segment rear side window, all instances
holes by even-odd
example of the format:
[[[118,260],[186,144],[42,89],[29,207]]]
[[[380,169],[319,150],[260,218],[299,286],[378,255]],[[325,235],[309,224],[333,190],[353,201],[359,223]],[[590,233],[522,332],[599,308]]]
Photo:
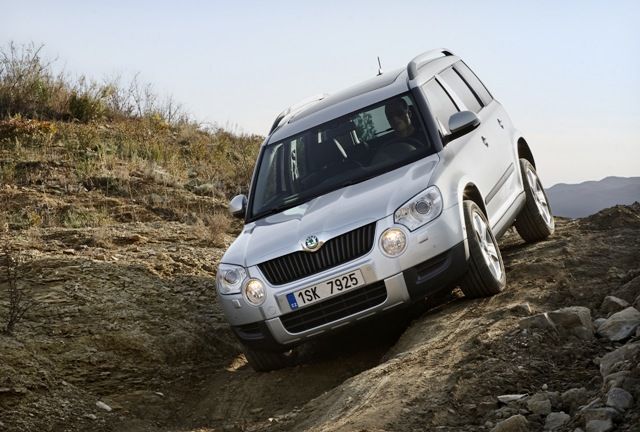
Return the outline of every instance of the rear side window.
[[[485,86],[470,68],[466,64],[460,61],[454,65],[454,69],[459,73],[470,86],[474,92],[480,99],[485,106],[489,104],[493,99],[491,95]]]
[[[434,78],[421,87],[424,91],[434,118],[439,125],[440,129],[446,134],[450,133],[448,122],[450,116],[458,112],[458,108],[443,88]]]
[[[440,73],[441,78],[446,82],[455,93],[462,101],[468,110],[478,113],[482,107],[480,101],[461,77],[453,68],[449,68]]]

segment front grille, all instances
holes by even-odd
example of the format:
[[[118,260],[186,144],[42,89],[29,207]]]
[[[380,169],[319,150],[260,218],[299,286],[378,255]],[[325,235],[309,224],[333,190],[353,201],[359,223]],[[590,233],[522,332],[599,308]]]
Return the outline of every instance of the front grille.
[[[372,249],[375,233],[375,222],[328,240],[317,252],[296,252],[286,255],[258,264],[261,271],[272,285],[279,285],[294,281],[352,260],[364,255]]]
[[[373,284],[347,293],[299,310],[291,312],[280,317],[284,327],[291,333],[296,333],[311,329],[337,320],[383,303],[387,297],[387,292],[384,282],[378,282]]]

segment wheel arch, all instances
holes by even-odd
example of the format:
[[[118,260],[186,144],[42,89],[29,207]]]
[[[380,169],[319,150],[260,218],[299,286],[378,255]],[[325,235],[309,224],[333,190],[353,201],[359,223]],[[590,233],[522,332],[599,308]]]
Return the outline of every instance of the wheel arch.
[[[531,163],[535,169],[536,167],[535,161],[533,155],[529,146],[525,139],[523,137],[519,137],[517,141],[518,158],[525,159]]]
[[[486,218],[488,219],[487,209],[486,208],[483,197],[478,188],[475,184],[471,182],[467,182],[462,190],[461,199],[461,203],[465,200],[470,200],[474,202],[479,206],[483,213]]]

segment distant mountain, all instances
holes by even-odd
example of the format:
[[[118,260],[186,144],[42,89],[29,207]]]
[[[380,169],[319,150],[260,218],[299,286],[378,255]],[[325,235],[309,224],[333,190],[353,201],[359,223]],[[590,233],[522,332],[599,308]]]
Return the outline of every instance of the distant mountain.
[[[640,200],[640,177],[607,177],[598,181],[588,181],[577,184],[570,184],[560,183],[546,189],[553,212],[556,216],[561,216],[573,218],[579,218],[591,215],[605,208],[620,204],[628,205]]]

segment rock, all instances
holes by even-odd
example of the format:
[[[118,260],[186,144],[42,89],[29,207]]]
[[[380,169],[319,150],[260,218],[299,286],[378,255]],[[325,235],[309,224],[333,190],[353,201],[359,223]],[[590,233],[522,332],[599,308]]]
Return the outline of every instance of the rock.
[[[640,341],[632,343],[628,343],[602,357],[600,364],[600,371],[603,378],[614,372],[617,372],[616,365],[622,362],[632,360],[640,351]]]
[[[548,390],[548,386],[546,383],[542,385],[541,388],[541,389],[545,391]]]
[[[551,414],[551,402],[545,393],[535,393],[531,398],[527,400],[527,408],[535,414],[546,415]]]
[[[640,276],[636,276],[636,277],[632,279],[613,291],[611,294],[612,295],[619,298],[624,300],[630,303],[634,302],[640,294]]]
[[[552,412],[547,416],[545,421],[544,430],[554,431],[570,421],[571,416],[563,412]]]
[[[91,420],[97,420],[97,416],[94,414],[91,413],[83,415],[83,417]]]
[[[624,383],[626,379],[630,376],[630,371],[618,371],[620,372],[615,372],[608,375],[604,378],[604,383],[603,387],[608,391],[616,387],[624,388]]]
[[[606,296],[601,304],[600,309],[604,314],[609,314],[618,312],[630,306],[627,301],[614,296]]]
[[[509,417],[508,419],[498,422],[496,426],[491,429],[491,432],[526,432],[529,430],[528,423],[525,417],[519,414]]]
[[[632,307],[629,307],[610,316],[598,329],[598,334],[612,341],[620,341],[626,339],[634,334],[637,327],[640,326],[640,311]]]
[[[519,321],[519,325],[521,329],[531,330],[534,329],[538,329],[553,332],[558,332],[553,322],[549,318],[547,313],[540,314],[525,318]]]
[[[505,419],[520,413],[519,409],[512,407],[508,406],[504,406],[495,412],[496,419],[497,418]]]
[[[73,249],[65,249],[62,252],[64,253],[62,254],[73,255],[77,252]]]
[[[588,409],[582,412],[582,417],[586,423],[596,420],[607,420],[612,421],[616,419],[620,416],[619,412],[613,408],[609,407],[603,408],[594,408]]]
[[[633,398],[631,394],[625,390],[617,387],[614,387],[608,392],[606,405],[616,409],[622,412],[626,410],[632,406],[633,402]]]
[[[558,392],[545,392],[545,393],[547,397],[550,401],[552,406],[552,408],[557,408],[559,409],[561,405],[561,400],[560,393]]]
[[[520,400],[527,396],[527,394],[508,394],[506,395],[502,395],[497,397],[498,401],[504,404],[515,401]]]
[[[611,420],[592,420],[586,423],[586,432],[607,432],[613,430],[613,425]]]
[[[594,320],[593,324],[595,329],[597,330],[606,320],[606,318],[599,318],[595,320]]]
[[[101,401],[99,401],[95,403],[97,407],[108,412],[112,412],[112,408],[108,405],[105,403]]]
[[[587,399],[587,392],[586,388],[582,387],[583,388],[573,388],[566,391],[561,395],[562,406],[570,412],[573,412],[586,403]]]
[[[560,309],[549,313],[549,318],[555,325],[561,334],[569,334],[584,340],[592,339],[593,335],[593,328],[590,311],[588,308],[579,306],[573,306]]]

